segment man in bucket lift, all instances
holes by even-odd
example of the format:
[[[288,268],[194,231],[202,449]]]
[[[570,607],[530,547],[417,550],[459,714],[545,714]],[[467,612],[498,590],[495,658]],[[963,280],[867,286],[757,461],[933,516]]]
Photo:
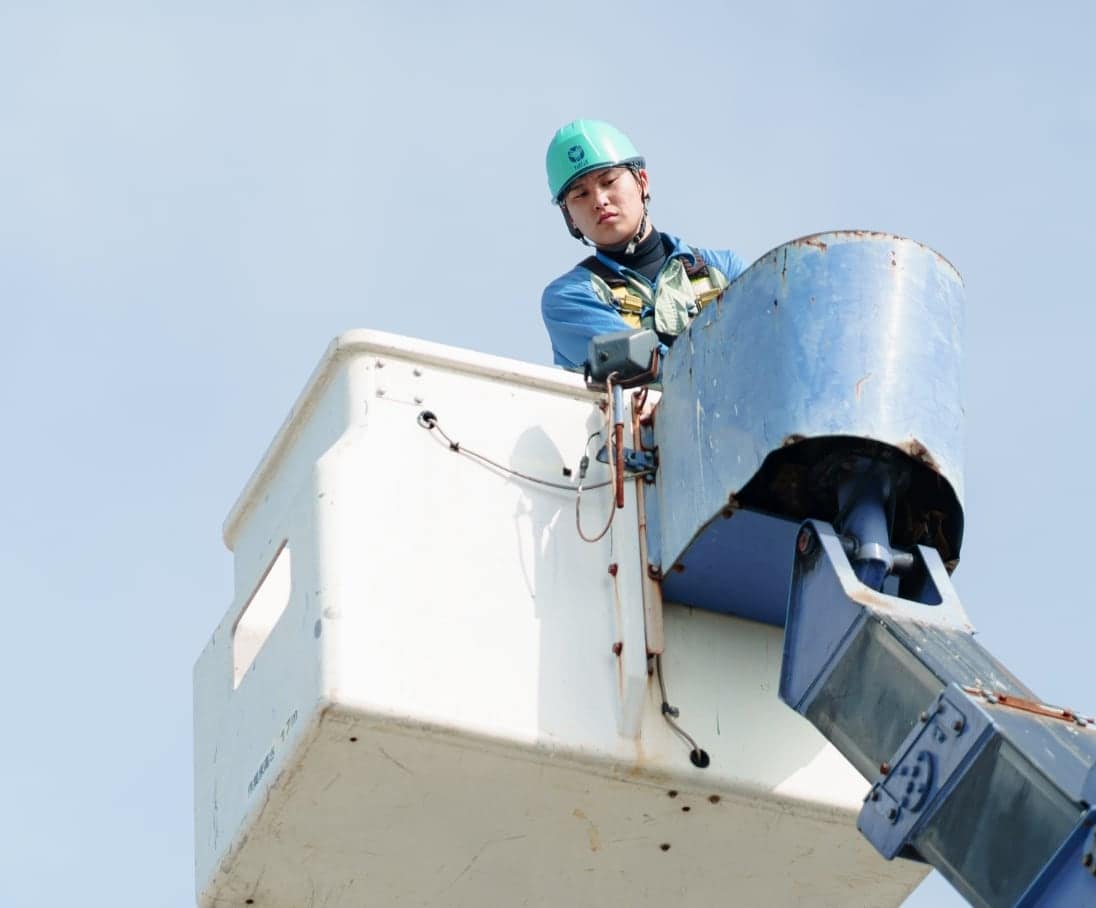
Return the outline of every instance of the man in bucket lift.
[[[627,136],[610,124],[595,120],[577,120],[558,129],[548,148],[546,162],[549,189],[572,236],[595,248],[595,253],[549,284],[542,294],[542,315],[552,343],[554,364],[581,371],[586,361],[588,340],[595,335],[651,327],[668,347],[706,303],[721,296],[726,286],[746,268],[742,259],[732,251],[692,248],[677,237],[655,230],[648,217],[648,177],[644,160]]]

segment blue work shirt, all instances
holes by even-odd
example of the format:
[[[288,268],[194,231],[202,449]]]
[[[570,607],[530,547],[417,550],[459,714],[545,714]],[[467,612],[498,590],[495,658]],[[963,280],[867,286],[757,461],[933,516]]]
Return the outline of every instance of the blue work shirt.
[[[550,283],[543,292],[541,306],[543,319],[551,341],[554,364],[573,370],[582,370],[586,361],[588,341],[596,335],[625,330],[634,327],[625,322],[603,282],[588,269],[580,264]],[[697,251],[709,268],[720,272],[728,283],[745,271],[746,263],[736,254],[728,250],[711,250],[697,247]],[[659,287],[657,279],[654,284],[638,272],[625,267],[599,251],[597,256],[607,267],[639,288],[647,288],[644,296],[649,298],[643,314],[650,316]],[[692,248],[674,235],[662,234],[672,247],[667,259],[682,258],[690,265],[696,263]],[[659,277],[665,272],[666,266],[664,262]]]

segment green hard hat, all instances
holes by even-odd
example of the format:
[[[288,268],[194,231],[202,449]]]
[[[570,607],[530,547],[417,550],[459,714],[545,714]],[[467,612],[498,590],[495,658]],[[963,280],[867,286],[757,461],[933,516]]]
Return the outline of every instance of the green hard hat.
[[[561,127],[550,142],[546,157],[548,184],[553,200],[558,204],[570,184],[578,177],[588,172],[615,166],[630,165],[640,169],[645,166],[645,161],[627,136],[609,123],[596,120],[576,120]]]

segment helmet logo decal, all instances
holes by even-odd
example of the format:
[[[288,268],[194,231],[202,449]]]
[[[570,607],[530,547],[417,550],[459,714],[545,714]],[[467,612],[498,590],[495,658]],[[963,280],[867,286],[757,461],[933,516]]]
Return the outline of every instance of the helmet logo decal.
[[[584,160],[586,154],[584,149],[578,145],[574,145],[569,148],[567,152],[567,157],[572,163],[577,164]]]

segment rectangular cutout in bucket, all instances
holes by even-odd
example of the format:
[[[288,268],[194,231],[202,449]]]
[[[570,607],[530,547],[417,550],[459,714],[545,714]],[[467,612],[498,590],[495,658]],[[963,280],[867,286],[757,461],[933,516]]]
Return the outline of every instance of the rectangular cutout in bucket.
[[[287,542],[283,542],[277,554],[250,598],[234,628],[233,637],[233,689],[237,688],[288,605],[291,589],[291,562],[290,549]]]

